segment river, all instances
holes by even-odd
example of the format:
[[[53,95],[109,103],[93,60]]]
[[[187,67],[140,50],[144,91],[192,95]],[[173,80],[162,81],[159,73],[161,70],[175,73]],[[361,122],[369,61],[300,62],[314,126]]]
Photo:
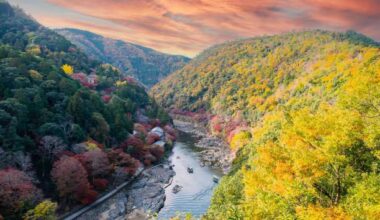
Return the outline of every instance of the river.
[[[199,150],[195,145],[196,139],[189,134],[181,132],[176,142],[172,153],[169,158],[174,166],[173,170],[177,173],[173,178],[173,182],[166,190],[166,198],[164,207],[160,211],[158,215],[158,219],[168,219],[174,216],[179,212],[184,213],[191,213],[195,217],[199,217],[206,212],[209,206],[213,190],[217,184],[213,182],[213,176],[221,177],[223,171],[204,166],[205,167],[200,167]],[[183,187],[176,195],[171,191],[175,185],[179,185]],[[192,167],[195,171],[191,174],[187,172],[187,167]]]

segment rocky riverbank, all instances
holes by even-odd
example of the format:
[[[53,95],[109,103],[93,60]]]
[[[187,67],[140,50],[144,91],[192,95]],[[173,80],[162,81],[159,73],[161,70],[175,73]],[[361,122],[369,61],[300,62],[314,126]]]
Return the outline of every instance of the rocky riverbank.
[[[180,131],[191,134],[197,138],[198,140],[195,145],[201,149],[200,156],[202,166],[208,166],[216,168],[221,168],[224,173],[228,173],[233,159],[233,154],[230,150],[228,144],[221,139],[217,137],[210,135],[204,125],[195,123],[182,118],[178,118],[174,120],[175,127]]]
[[[160,165],[146,170],[129,186],[119,192],[102,204],[80,216],[78,219],[82,220],[93,219],[107,220],[136,219],[148,219],[150,215],[145,213],[156,213],[164,206],[165,198],[165,186],[170,183],[171,178],[176,174],[168,165]]]

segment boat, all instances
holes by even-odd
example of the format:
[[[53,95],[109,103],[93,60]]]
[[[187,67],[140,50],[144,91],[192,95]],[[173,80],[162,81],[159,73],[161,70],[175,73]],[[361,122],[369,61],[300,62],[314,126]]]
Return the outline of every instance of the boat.
[[[179,185],[175,185],[172,189],[172,192],[175,194],[179,192],[183,187]]]
[[[218,183],[219,182],[219,178],[218,177],[214,175],[213,178],[213,182]]]
[[[194,172],[193,168],[189,167],[187,169],[188,173],[193,173]]]

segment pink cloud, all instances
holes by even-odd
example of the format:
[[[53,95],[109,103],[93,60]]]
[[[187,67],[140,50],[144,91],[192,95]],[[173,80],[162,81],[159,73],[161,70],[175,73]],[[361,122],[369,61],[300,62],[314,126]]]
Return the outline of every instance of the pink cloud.
[[[218,1],[208,0],[116,0],[97,0],[87,1],[65,0],[47,0],[51,3],[74,11],[83,15],[101,19],[112,23],[114,27],[103,28],[89,22],[85,23],[81,21],[54,21],[55,25],[60,23],[82,28],[109,36],[140,44],[166,52],[186,54],[191,56],[213,44],[244,37],[249,37],[258,35],[279,33],[292,30],[320,28],[343,31],[349,29],[353,29],[368,35],[378,40],[380,39],[380,3],[376,0],[291,0],[287,1],[277,0],[240,1],[236,0],[222,0]],[[48,24],[51,22],[46,20],[43,24]]]

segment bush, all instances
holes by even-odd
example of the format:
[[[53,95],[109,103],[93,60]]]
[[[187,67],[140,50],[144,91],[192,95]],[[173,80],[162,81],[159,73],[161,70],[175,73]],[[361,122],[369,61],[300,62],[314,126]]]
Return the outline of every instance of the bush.
[[[4,216],[6,218],[19,218],[17,215],[30,208],[43,196],[40,190],[33,185],[32,179],[23,172],[12,168],[7,168],[9,169],[0,170],[0,211]]]
[[[52,202],[49,200],[44,200],[44,201],[40,203],[33,209],[28,211],[24,217],[24,220],[56,220],[57,218],[56,214],[55,214],[57,207],[57,203],[53,202]]]

